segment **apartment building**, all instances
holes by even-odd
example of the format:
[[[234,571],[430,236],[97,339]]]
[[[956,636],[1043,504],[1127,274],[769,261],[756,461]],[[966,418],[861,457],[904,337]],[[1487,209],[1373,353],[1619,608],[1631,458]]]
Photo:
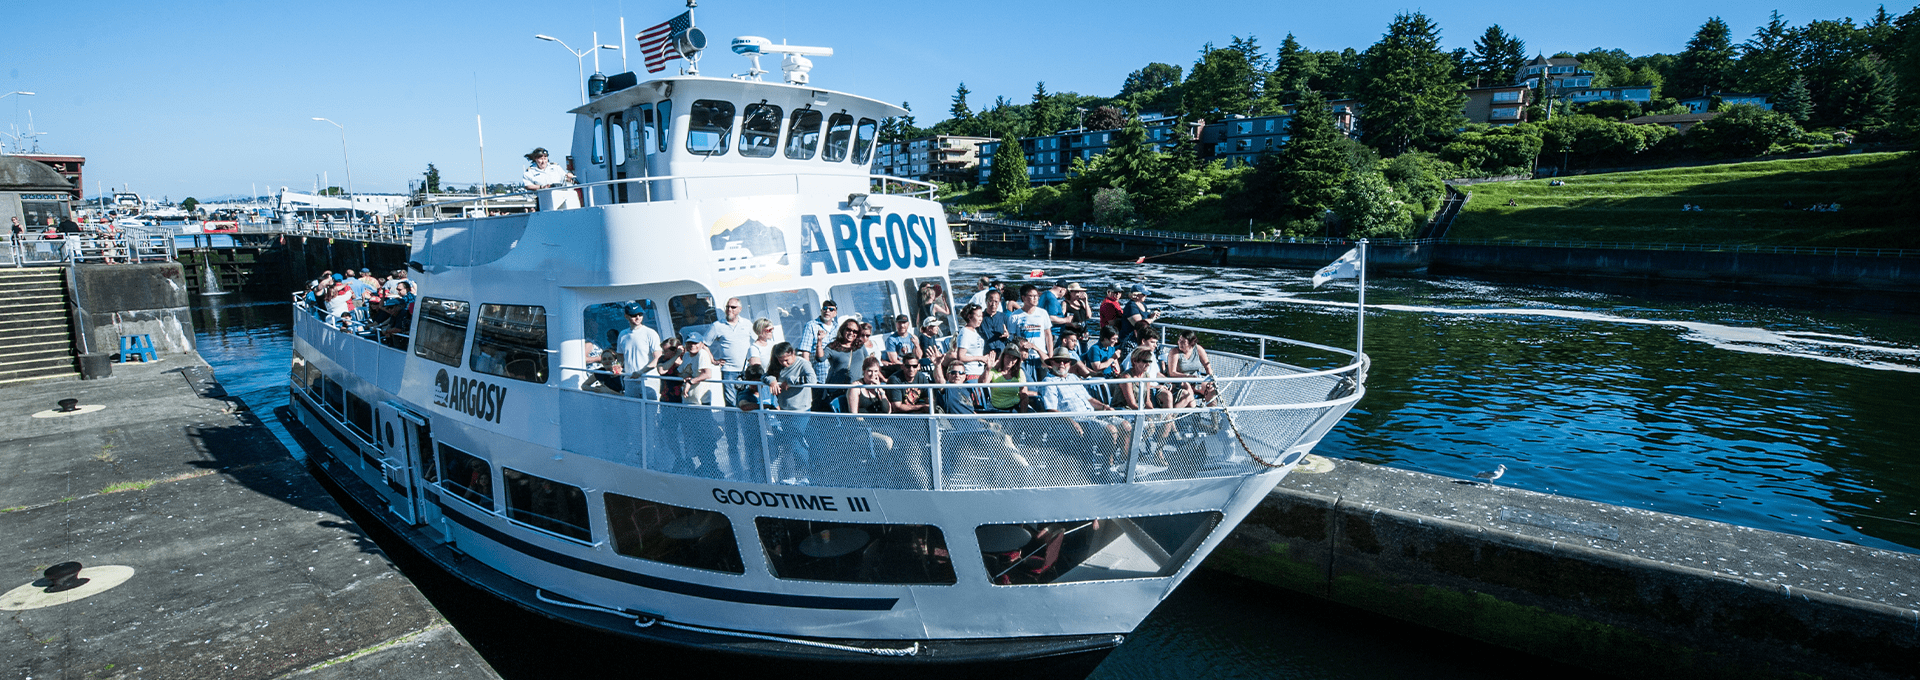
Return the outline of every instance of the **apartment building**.
[[[1526,85],[1505,85],[1489,87],[1471,88],[1463,91],[1468,96],[1463,112],[1469,122],[1501,126],[1515,125],[1528,119],[1526,109],[1533,100],[1534,90]]]
[[[980,150],[981,145],[996,140],[986,137],[947,135],[932,135],[909,140],[883,143],[877,147],[874,171],[879,174],[931,182],[959,182],[973,180],[983,156]]]

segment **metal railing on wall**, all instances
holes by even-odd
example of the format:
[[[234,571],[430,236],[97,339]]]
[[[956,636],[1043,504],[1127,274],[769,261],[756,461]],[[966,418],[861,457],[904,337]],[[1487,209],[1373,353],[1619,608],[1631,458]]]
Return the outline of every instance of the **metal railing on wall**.
[[[43,266],[64,266],[76,264],[114,264],[174,261],[176,253],[171,239],[143,233],[124,232],[117,235],[69,235],[56,239],[22,237],[8,241],[9,259],[3,264],[14,267]]]

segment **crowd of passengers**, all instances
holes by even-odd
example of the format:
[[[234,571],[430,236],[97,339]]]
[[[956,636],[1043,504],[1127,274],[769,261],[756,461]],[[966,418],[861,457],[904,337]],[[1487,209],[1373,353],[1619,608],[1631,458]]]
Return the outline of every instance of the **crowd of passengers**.
[[[418,292],[404,269],[394,270],[386,277],[377,277],[368,267],[355,271],[348,268],[341,272],[323,271],[320,277],[309,282],[305,290],[295,295],[311,313],[335,327],[398,349],[405,349]]]
[[[594,381],[590,388],[669,402],[756,409],[870,414],[1064,412],[1209,406],[1217,397],[1209,356],[1191,331],[1182,332],[1172,346],[1162,348],[1156,324],[1161,314],[1149,308],[1147,288],[1137,283],[1125,292],[1111,285],[1097,304],[1078,283],[1055,281],[1048,287],[1028,283],[1013,290],[982,276],[979,291],[959,309],[960,330],[943,334],[944,298],[938,296],[917,329],[908,314],[881,320],[882,327],[858,318],[838,319],[837,304],[828,299],[794,342],[773,342],[774,323],[768,319],[745,320],[739,299],[727,300],[724,317],[700,332],[662,339],[645,322],[646,308],[635,303],[624,309],[631,327],[619,333],[613,348],[588,347],[588,366],[608,377]],[[914,388],[930,384],[968,385],[949,388]],[[1041,383],[997,387],[1000,383]],[[1106,383],[1110,379],[1138,381]]]

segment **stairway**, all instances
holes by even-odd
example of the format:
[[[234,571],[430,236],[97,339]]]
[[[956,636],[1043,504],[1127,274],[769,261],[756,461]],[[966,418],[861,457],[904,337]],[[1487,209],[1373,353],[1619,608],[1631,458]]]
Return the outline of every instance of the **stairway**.
[[[0,386],[54,378],[70,378],[78,375],[63,267],[27,267],[0,270]]]

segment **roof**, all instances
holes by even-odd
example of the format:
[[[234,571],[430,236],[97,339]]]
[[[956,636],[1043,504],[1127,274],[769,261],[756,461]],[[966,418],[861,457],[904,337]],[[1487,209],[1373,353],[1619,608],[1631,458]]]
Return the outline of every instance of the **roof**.
[[[1624,122],[1631,124],[1657,124],[1661,125],[1679,123],[1696,123],[1711,119],[1718,116],[1720,112],[1706,112],[1701,113],[1671,114],[1644,116],[1628,119]]]
[[[1580,59],[1569,57],[1562,57],[1548,58],[1543,55],[1537,55],[1534,59],[1523,64],[1528,66],[1541,64],[1554,65],[1572,65],[1577,66],[1581,64]]]
[[[30,159],[17,156],[0,156],[0,188],[23,189],[35,189],[69,191],[74,187],[65,177],[46,164]]]

